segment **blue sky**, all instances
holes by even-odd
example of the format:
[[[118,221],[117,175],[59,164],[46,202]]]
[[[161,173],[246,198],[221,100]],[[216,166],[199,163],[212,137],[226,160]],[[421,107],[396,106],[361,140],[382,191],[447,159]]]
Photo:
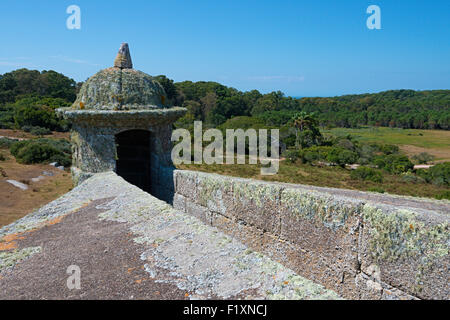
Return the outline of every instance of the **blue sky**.
[[[22,67],[41,70],[56,70],[81,82],[99,70],[111,66],[121,42],[129,42],[134,67],[152,75],[164,74],[176,81],[215,81],[243,90],[257,89],[263,92],[280,90],[291,96],[328,96],[406,88],[419,90],[434,89],[450,89],[450,0],[419,1],[409,0],[368,1],[356,0],[294,0],[290,1],[260,0],[164,0],[122,1],[80,0],[0,1],[0,74]],[[81,8],[81,30],[67,30],[66,25],[66,8],[73,3]],[[370,30],[366,27],[367,7],[373,4],[381,8],[381,30]]]

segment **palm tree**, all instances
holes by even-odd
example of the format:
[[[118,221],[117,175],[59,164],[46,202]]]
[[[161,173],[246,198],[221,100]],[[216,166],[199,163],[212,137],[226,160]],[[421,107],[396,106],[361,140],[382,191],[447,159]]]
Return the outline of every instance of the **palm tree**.
[[[308,113],[304,111],[295,114],[292,119],[293,121],[293,126],[295,127],[296,131],[296,148],[298,148],[299,144],[299,131],[301,132],[306,128],[310,128],[316,126],[317,126],[317,121],[315,117],[315,113]]]

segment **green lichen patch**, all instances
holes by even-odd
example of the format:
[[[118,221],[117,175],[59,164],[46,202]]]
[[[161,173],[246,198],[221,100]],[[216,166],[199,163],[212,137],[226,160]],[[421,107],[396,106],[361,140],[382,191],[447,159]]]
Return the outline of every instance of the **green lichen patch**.
[[[433,260],[448,255],[448,247],[450,242],[449,223],[434,224],[428,225],[418,219],[415,213],[407,210],[399,210],[393,213],[387,214],[380,209],[366,204],[363,209],[363,215],[364,221],[368,223],[370,238],[370,251],[373,257],[379,260],[395,261],[411,257],[422,257],[428,260]]]
[[[1,251],[0,254],[0,272],[9,269],[13,267],[20,262],[32,256],[33,254],[41,252],[42,248],[40,247],[29,247],[19,250],[5,251]]]
[[[318,194],[317,192],[313,192],[300,189],[289,188],[284,190],[281,195],[281,204],[290,212],[300,218],[318,221],[328,228],[335,230],[345,226],[347,220],[351,217],[356,217],[360,215],[361,207],[361,203],[357,202],[352,202],[348,200],[326,195]]]
[[[283,188],[281,186],[274,184],[256,182],[252,182],[245,180],[237,180],[233,182],[233,187],[234,197],[236,201],[242,201],[246,202],[250,201],[255,204],[259,208],[264,207],[267,202],[275,203],[279,202],[281,192]]]

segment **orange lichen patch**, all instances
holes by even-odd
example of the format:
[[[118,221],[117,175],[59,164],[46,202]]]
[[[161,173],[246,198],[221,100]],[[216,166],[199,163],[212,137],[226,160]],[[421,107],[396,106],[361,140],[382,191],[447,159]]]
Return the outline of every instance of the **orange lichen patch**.
[[[135,283],[139,284],[142,283],[142,282],[147,280],[147,278],[143,278],[141,279],[135,280]]]
[[[25,239],[25,237],[21,236],[25,233],[17,233],[13,234],[10,234],[5,236],[1,239],[0,240],[0,251],[3,251],[15,249],[17,248],[17,240]]]
[[[17,248],[17,243],[15,242],[9,242],[5,243],[0,243],[0,251],[5,251],[15,249]]]
[[[54,219],[47,221],[41,225],[38,226],[30,230],[25,231],[25,232],[9,234],[4,236],[0,239],[0,251],[5,251],[15,249],[18,247],[17,241],[25,239],[25,234],[33,232],[45,226],[49,226],[54,225],[61,222],[66,215],[62,215]]]
[[[66,215],[61,215],[63,216],[60,216],[54,219],[50,220],[45,223],[46,226],[49,226],[54,225],[60,223]]]

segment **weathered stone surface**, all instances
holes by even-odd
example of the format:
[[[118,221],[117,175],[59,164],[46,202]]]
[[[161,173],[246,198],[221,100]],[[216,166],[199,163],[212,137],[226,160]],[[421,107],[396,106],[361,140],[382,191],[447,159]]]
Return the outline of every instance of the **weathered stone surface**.
[[[186,196],[186,205],[193,202],[190,213],[195,215],[195,205],[201,204],[202,216],[210,214],[212,225],[241,240],[253,249],[262,252],[313,281],[317,281],[348,298],[361,299],[450,299],[449,278],[448,268],[450,264],[448,252],[450,237],[448,228],[450,203],[446,201],[436,201],[429,199],[414,199],[407,197],[369,194],[347,190],[262,182],[197,172],[177,170],[175,192]],[[270,228],[270,209],[261,214],[275,202],[272,218],[280,219],[280,228]],[[395,207],[396,201],[401,206]]]
[[[198,176],[197,172],[176,170],[175,169],[174,174],[176,181],[176,193],[182,195],[191,201],[195,202],[198,197],[197,182],[197,176]]]
[[[59,226],[65,225],[75,215],[89,215],[79,226],[82,231],[94,234],[92,241],[104,244],[104,235],[114,229],[115,240],[123,244],[133,242],[139,246],[129,247],[138,252],[138,261],[129,261],[129,256],[116,252],[116,260],[103,260],[101,265],[82,264],[82,274],[91,275],[90,279],[82,283],[82,290],[86,290],[87,283],[94,283],[94,292],[101,293],[108,298],[114,298],[103,293],[111,292],[110,281],[121,281],[122,287],[133,285],[136,292],[152,289],[152,281],[174,285],[185,292],[190,299],[339,299],[338,295],[322,286],[300,276],[288,268],[260,253],[252,250],[237,240],[187,214],[175,210],[168,204],[155,198],[123,180],[112,172],[97,174],[75,188],[70,192],[36,212],[25,217],[13,224],[0,229],[0,238],[21,231],[34,229],[42,223],[63,215],[67,217],[60,222]],[[25,273],[22,265],[45,253],[49,245],[44,240],[42,250],[30,247],[24,251],[0,254],[1,288],[17,286],[17,281],[1,272],[3,268],[14,266],[13,273],[19,270],[28,277],[31,273],[38,274],[42,264],[33,264],[26,269],[33,271]],[[48,282],[60,288],[60,292],[67,293],[66,280],[66,263],[61,271],[64,281],[55,281],[54,275],[39,278],[33,281],[21,281],[18,291],[30,293],[31,298],[38,298],[48,291]],[[89,252],[94,247],[86,245],[80,250],[71,251],[73,261],[80,261],[82,257],[93,255],[98,256],[99,252]],[[94,207],[102,213],[92,214],[86,211],[71,212],[80,208],[85,208],[98,200],[102,201]],[[148,273],[148,278],[141,280],[128,268],[129,264]],[[113,268],[116,273],[92,272],[93,267],[104,269]],[[65,263],[56,255],[55,266]],[[60,245],[62,241],[57,238],[51,241]],[[76,233],[81,231],[71,228],[66,231]],[[4,290],[0,290],[0,297],[5,298]],[[161,292],[160,298],[167,297],[166,292]],[[99,229],[90,231],[91,227],[96,225]],[[113,223],[120,224],[120,228],[115,228]],[[102,223],[110,228],[97,226]],[[109,251],[114,251],[114,247],[109,247]],[[43,278],[46,282],[40,283]]]
[[[232,193],[233,188],[231,179],[225,179],[218,175],[214,175],[198,172],[196,175],[196,188],[198,192],[196,198],[195,197],[197,203],[208,208],[212,212],[218,213],[229,218],[232,217],[233,198]]]
[[[122,69],[114,67],[102,70],[87,80],[82,86],[76,100],[71,107],[76,110],[108,110],[112,111],[116,110],[135,110],[163,108],[167,99],[166,94],[162,86],[150,76],[140,71],[132,69]]]
[[[368,204],[364,206],[362,214],[364,221],[360,242],[360,249],[361,270],[368,275],[374,269],[378,270],[378,280],[411,295],[424,299],[450,299],[450,278],[449,267],[450,263],[449,250],[450,239],[449,226],[450,219],[448,215],[439,215],[433,212],[426,214],[414,212],[413,210],[399,209],[392,207],[384,207]]]
[[[114,67],[117,67],[123,69],[131,69],[133,68],[132,61],[130,53],[128,44],[123,42],[116,57],[114,63]]]
[[[193,216],[197,218],[203,222],[209,225],[211,225],[211,214],[208,210],[208,209],[204,207],[190,201],[186,201],[186,213]]]
[[[281,238],[294,243],[305,252],[296,258],[298,268],[304,265],[303,274],[313,279],[322,278],[322,282],[331,288],[341,287],[339,291],[345,291],[348,296],[354,294],[355,285],[350,281],[346,283],[348,287],[341,286],[346,278],[354,279],[359,269],[358,259],[359,215],[362,206],[360,202],[298,188],[286,188],[281,194]]]
[[[232,209],[232,215],[237,219],[245,221],[246,223],[268,232],[279,235],[281,233],[280,214],[280,196],[283,189],[280,185],[257,181],[253,181],[245,179],[235,179],[229,178],[233,185],[234,205]]]
[[[175,209],[182,212],[186,212],[186,198],[183,196],[179,194],[175,194],[173,200],[173,205],[174,209]]]

